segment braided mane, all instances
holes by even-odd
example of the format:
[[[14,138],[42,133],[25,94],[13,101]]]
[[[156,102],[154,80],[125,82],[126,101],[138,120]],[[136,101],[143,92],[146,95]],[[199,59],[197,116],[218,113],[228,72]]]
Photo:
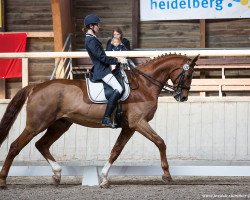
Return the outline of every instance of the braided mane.
[[[187,57],[186,54],[184,55],[174,53],[174,54],[169,53],[168,55],[167,53],[165,54],[160,55],[157,57],[155,57],[142,63],[141,65],[149,64],[151,63],[165,59],[167,57],[183,57],[183,56],[190,60],[191,59]]]

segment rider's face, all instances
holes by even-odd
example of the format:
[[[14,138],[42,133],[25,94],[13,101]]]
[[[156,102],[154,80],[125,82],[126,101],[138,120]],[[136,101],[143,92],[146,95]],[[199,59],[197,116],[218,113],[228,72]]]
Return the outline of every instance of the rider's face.
[[[97,33],[98,33],[100,29],[100,24],[97,24],[93,26],[93,28],[96,34]]]

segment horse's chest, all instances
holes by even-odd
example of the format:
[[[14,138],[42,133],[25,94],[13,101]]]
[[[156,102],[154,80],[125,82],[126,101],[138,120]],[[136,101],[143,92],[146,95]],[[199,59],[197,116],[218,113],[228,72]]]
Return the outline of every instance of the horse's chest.
[[[151,120],[154,116],[155,113],[157,109],[157,104],[150,102],[145,104],[143,109],[141,109],[142,112],[146,119]]]
[[[153,105],[155,106],[150,107],[148,110],[147,116],[148,120],[152,120],[157,109],[157,105]]]

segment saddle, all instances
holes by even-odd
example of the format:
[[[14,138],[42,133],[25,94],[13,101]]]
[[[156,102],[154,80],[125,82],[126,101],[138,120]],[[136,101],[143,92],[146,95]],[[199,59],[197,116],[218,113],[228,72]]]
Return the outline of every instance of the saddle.
[[[90,75],[88,78],[86,78],[87,91],[89,99],[94,103],[107,103],[109,98],[112,94],[113,92],[113,88],[109,86],[109,85],[102,81],[94,81],[93,82],[91,72]],[[124,70],[119,68],[115,70],[114,70],[113,74],[116,78],[123,88],[123,92],[122,96],[119,101],[125,101],[128,97],[130,93],[130,88],[128,83],[128,79],[126,74]]]

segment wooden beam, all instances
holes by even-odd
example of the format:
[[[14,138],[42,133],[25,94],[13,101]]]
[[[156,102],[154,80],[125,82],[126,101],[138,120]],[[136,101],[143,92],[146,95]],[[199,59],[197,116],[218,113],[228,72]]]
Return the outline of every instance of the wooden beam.
[[[27,37],[30,38],[53,38],[54,36],[54,32],[27,32]]]
[[[206,46],[206,41],[205,43],[206,39],[206,24],[205,19],[200,19],[200,48],[205,48]]]
[[[250,64],[248,65],[237,65],[233,64],[235,65],[199,65],[195,66],[195,69],[223,69],[221,68],[230,69],[248,69],[250,68]],[[209,60],[208,61],[209,63]]]
[[[27,37],[30,38],[53,38],[54,36],[54,32],[50,31],[51,32],[25,32],[27,33]],[[14,34],[19,33],[21,32],[0,32],[0,34]]]
[[[206,47],[205,40],[205,30],[206,32],[205,27],[205,19],[200,19],[200,48],[204,48]],[[206,71],[202,70],[201,70],[200,74],[200,78],[205,78],[206,76]],[[206,95],[206,93],[204,92],[200,92],[200,96],[201,96],[205,97]]]
[[[2,5],[2,1],[4,0],[0,0],[0,30],[2,30],[2,22],[3,16]]]
[[[6,83],[5,79],[2,79],[1,77],[0,82],[0,99],[5,99],[6,97]]]
[[[51,4],[52,10],[53,27],[54,35],[54,45],[55,51],[62,51],[63,46],[66,39],[69,33],[73,31],[72,25],[71,8],[71,1],[67,0],[51,0],[52,6]]]
[[[205,85],[210,86],[214,85],[216,86],[221,85],[225,85],[230,86],[228,85],[235,86],[250,86],[250,78],[232,78],[228,79],[193,79],[192,81],[192,85],[205,86]]]
[[[139,34],[139,9],[140,1],[138,0],[133,0],[132,3],[132,49],[134,48],[138,48],[139,46],[138,36]]]
[[[198,92],[202,91],[207,92],[215,91],[219,91],[219,86],[205,86],[201,85],[203,86],[191,86],[191,87],[190,91],[194,92]],[[225,91],[250,91],[250,86],[221,86],[221,90],[222,92]]]
[[[1,0],[0,3],[0,5],[1,9],[0,7],[1,11],[0,13],[1,17],[1,23],[0,30],[4,32],[5,30],[5,0]]]
[[[71,0],[61,0],[60,3],[61,14],[62,28],[62,35],[63,43],[64,43],[68,35],[73,32],[73,23],[71,14],[72,12],[72,7]]]
[[[62,27],[61,9],[60,8],[60,0],[51,0],[52,16],[53,22],[54,40],[54,47],[55,51],[61,51],[63,47]]]
[[[0,17],[0,21],[1,19],[0,24],[1,24],[0,29],[1,31],[5,31],[5,11],[4,7],[5,9],[5,4],[4,0],[0,0],[0,10],[1,8]],[[6,80],[4,79],[0,79],[0,99],[5,99],[6,97]]]

